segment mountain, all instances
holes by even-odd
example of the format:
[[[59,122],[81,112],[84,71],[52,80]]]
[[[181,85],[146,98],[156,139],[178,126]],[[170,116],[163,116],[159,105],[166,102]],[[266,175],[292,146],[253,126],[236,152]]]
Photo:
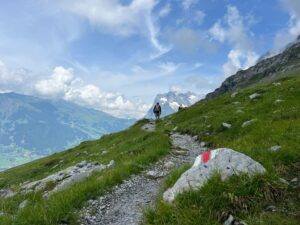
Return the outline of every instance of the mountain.
[[[154,118],[153,109],[154,105],[158,102],[160,103],[162,110],[162,117],[166,116],[178,111],[178,108],[181,104],[184,108],[190,106],[200,99],[199,98],[196,93],[189,92],[185,93],[181,93],[174,91],[170,91],[170,92],[163,94],[158,94],[156,97],[152,106],[147,113],[145,117],[148,118]]]
[[[233,84],[227,88],[222,87],[207,99],[155,123],[144,119],[124,131],[104,136],[97,140],[84,142],[73,148],[5,171],[0,173],[0,224],[6,225],[17,224],[32,225],[47,224],[51,225],[62,224],[101,224],[103,217],[107,219],[104,224],[114,221],[139,221],[143,224],[246,224],[299,224],[300,212],[299,190],[300,184],[300,148],[299,144],[300,124],[300,72],[296,45],[279,55],[259,63],[252,68],[261,69],[263,75],[250,79],[242,72],[240,77],[233,77]],[[0,110],[6,109],[8,115],[14,114],[22,105],[22,110],[18,114],[40,113],[39,108],[50,114],[57,110],[62,113],[54,104],[35,99],[28,103],[21,102],[1,104]],[[211,150],[229,148],[260,163],[267,172],[250,177],[233,169],[239,167],[243,168],[246,164],[237,157],[230,155],[220,158]],[[177,183],[178,178],[185,188],[172,205],[164,200],[163,193]],[[156,100],[169,107],[177,105],[179,93],[170,93],[163,95],[158,95]],[[190,167],[185,157],[196,158],[190,154],[190,148],[199,155],[193,167],[195,172],[193,177],[189,176],[190,180],[180,178]],[[196,188],[192,188],[201,177],[209,179]],[[14,123],[25,125],[30,121],[27,116]],[[239,95],[231,95],[227,93],[239,89]],[[75,113],[66,115],[72,118],[79,116]],[[223,179],[229,174],[236,174],[228,179]],[[256,70],[248,70],[249,77]],[[6,124],[5,120],[1,124],[1,131]],[[41,103],[50,106],[38,107]],[[14,117],[9,117],[10,122],[14,122]],[[77,221],[87,217],[87,221]],[[141,214],[145,208],[144,219]],[[14,129],[12,125],[7,131]],[[185,164],[178,164],[179,160]]]
[[[8,167],[22,163],[38,157],[48,155],[56,151],[71,147],[85,140],[94,139],[98,138],[103,135],[113,132],[119,131],[126,128],[134,122],[130,120],[116,118],[106,113],[99,111],[82,107],[62,100],[55,101],[42,99],[35,97],[22,95],[14,93],[5,93],[0,95],[0,152],[1,156],[0,163],[0,169],[4,169]]]
[[[255,65],[246,70],[242,70],[238,71],[235,75],[229,77],[222,83],[221,87],[217,88],[214,92],[207,94],[206,99],[210,99],[219,95],[245,87],[274,80],[279,78],[288,76],[292,73],[300,68],[300,35],[296,41],[288,45],[288,47],[281,53],[272,57],[264,59],[260,61]]]

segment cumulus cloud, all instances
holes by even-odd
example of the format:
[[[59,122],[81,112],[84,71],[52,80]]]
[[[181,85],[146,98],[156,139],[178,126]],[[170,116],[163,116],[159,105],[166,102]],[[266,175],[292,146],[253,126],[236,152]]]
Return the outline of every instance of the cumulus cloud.
[[[249,28],[251,21],[248,24],[246,18],[241,16],[238,10],[235,6],[228,6],[227,13],[223,19],[218,21],[211,27],[210,32],[212,38],[222,43],[228,43],[232,48],[228,54],[228,60],[223,66],[223,70],[226,77],[235,73],[240,69],[245,69],[253,65],[257,60],[259,56],[257,54],[254,50],[254,47],[251,40]]]
[[[152,12],[158,1],[153,0],[134,0],[129,4],[126,5],[122,4],[121,0],[88,0],[84,1],[80,0],[63,0],[58,2],[64,9],[88,20],[92,24],[99,27],[103,30],[117,35],[126,36],[140,34],[148,37],[150,41],[160,54],[163,54],[169,50],[169,48],[162,45],[158,40],[159,33],[152,15]],[[170,10],[170,6],[167,6],[160,12],[162,17],[168,14]]]
[[[3,61],[0,60],[0,92],[6,92],[18,90],[20,91],[24,91],[28,89],[31,84],[31,77],[32,75],[30,71],[26,69],[22,68],[12,69],[6,65]]]
[[[289,43],[296,40],[297,36],[300,35],[300,1],[296,0],[280,0],[283,5],[285,10],[289,13],[290,17],[289,23],[287,28],[283,30],[281,30],[276,34],[275,41],[275,53],[277,53],[285,47]]]
[[[39,81],[35,84],[35,90],[37,94],[45,97],[54,98],[59,98],[76,103],[80,105],[87,106],[96,109],[104,111],[118,117],[140,118],[145,115],[146,111],[149,109],[149,105],[138,102],[134,103],[127,99],[119,93],[109,92],[103,91],[98,87],[92,84],[86,84],[80,79],[75,76],[72,69],[67,69],[63,67],[56,67],[53,71],[52,75],[48,79],[44,79]]]
[[[53,73],[49,79],[42,80],[36,83],[35,86],[36,91],[40,94],[45,96],[57,98],[64,97],[65,93],[69,91],[70,87],[75,83],[76,83],[76,79],[74,78],[73,71],[72,69],[66,69],[63,67],[56,67],[53,71]]]

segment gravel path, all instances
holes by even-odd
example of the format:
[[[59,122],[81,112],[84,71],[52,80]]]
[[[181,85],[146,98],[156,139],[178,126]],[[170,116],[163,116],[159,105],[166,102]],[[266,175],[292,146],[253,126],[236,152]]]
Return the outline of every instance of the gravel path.
[[[139,225],[142,221],[143,211],[148,208],[153,206],[157,197],[165,176],[169,173],[171,169],[179,166],[185,163],[192,163],[197,155],[199,155],[201,147],[195,138],[187,135],[173,134],[170,136],[173,146],[172,153],[142,173],[131,177],[130,179],[125,181],[121,184],[113,188],[111,192],[95,200],[88,201],[86,206],[81,211],[81,224],[86,225]]]
[[[156,125],[155,127],[155,122],[156,121],[152,120],[151,121],[143,126],[142,125],[142,129],[148,132],[154,132],[155,130]]]

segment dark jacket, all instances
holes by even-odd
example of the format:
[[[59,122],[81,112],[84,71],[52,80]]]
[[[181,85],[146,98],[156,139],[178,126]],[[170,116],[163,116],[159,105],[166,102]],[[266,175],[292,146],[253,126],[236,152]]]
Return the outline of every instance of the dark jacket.
[[[154,114],[155,113],[157,113],[161,114],[161,107],[162,106],[158,105],[158,111],[156,106],[156,104],[153,109]]]

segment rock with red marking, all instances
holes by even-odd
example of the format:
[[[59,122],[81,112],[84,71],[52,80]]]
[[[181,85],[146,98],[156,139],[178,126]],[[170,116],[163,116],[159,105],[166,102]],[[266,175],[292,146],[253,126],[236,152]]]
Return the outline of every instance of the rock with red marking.
[[[242,173],[248,174],[250,176],[254,175],[258,173],[264,173],[265,169],[262,165],[244,154],[238,152],[231,149],[223,148],[205,152],[201,155],[197,157],[192,167],[184,173],[181,176],[177,181],[173,187],[168,189],[163,195],[163,199],[168,202],[172,202],[178,194],[190,189],[197,189],[202,187],[216,172],[220,173],[222,180],[224,180],[233,175],[238,175]]]

